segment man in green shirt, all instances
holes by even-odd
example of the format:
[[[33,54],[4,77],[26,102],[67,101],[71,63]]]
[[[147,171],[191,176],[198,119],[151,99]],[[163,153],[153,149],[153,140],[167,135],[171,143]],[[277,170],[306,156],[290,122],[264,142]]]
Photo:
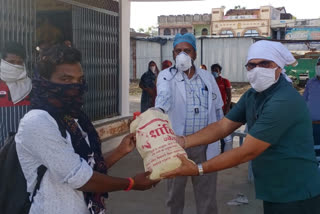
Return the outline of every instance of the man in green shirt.
[[[197,175],[222,170],[252,160],[256,191],[256,197],[264,201],[264,214],[311,214],[320,213],[320,174],[313,147],[312,124],[306,105],[302,97],[292,86],[290,80],[284,73],[284,66],[295,63],[294,57],[281,43],[268,41],[258,41],[250,47],[246,66],[248,79],[252,87],[241,98],[235,107],[221,120],[212,124],[192,135],[178,138],[179,143],[186,148],[213,142],[230,134],[242,125],[248,123],[248,134],[242,146],[229,151],[203,163],[192,164],[181,156],[182,166],[176,170],[162,175],[164,177],[171,177],[185,175]]]

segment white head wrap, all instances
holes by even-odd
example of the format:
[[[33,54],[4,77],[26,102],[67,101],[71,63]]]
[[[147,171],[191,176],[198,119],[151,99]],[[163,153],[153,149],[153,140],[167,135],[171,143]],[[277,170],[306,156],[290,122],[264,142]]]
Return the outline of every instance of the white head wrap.
[[[282,43],[264,40],[260,40],[250,46],[248,53],[247,60],[247,64],[250,59],[262,59],[269,60],[275,62],[281,69],[282,67],[282,73],[287,80],[287,81],[292,82],[290,78],[285,74],[285,71],[284,66],[287,65],[297,65],[297,61],[296,60],[291,53]]]

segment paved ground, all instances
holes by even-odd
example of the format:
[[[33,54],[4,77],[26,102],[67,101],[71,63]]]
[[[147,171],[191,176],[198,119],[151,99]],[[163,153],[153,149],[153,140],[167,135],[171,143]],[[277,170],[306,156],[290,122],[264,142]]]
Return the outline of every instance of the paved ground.
[[[249,183],[247,178],[248,174],[248,164],[243,164],[236,167],[219,172],[218,177],[217,198],[219,214],[258,214],[263,213],[261,201],[255,199],[254,187],[252,183]],[[111,193],[107,203],[107,206],[111,214],[162,214],[166,213],[165,203],[166,197],[166,188],[165,181],[161,181],[155,188],[144,192],[133,191],[129,192],[123,192],[125,191]],[[112,169],[109,170],[109,175],[115,176],[126,177],[132,176],[139,172],[143,172],[143,166],[142,159],[136,150],[114,165]],[[193,192],[190,180],[189,179],[186,192],[185,214],[196,214]],[[238,193],[243,193],[249,199],[249,205],[231,206],[227,205],[227,202],[235,198]],[[115,147],[120,141],[122,137],[119,137],[103,143],[103,151],[106,152]],[[139,110],[139,97],[130,96],[130,106],[131,112]],[[234,147],[238,146],[238,141],[235,140]]]

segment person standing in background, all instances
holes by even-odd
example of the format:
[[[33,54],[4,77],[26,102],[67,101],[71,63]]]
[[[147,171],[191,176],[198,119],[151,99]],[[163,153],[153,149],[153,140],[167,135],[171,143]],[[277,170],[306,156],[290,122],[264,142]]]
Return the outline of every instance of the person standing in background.
[[[216,80],[221,93],[222,98],[224,103],[223,109],[225,116],[230,110],[231,101],[232,97],[231,92],[232,87],[230,81],[227,79],[222,77],[221,74],[222,67],[218,64],[213,64],[211,67],[211,71]]]
[[[154,107],[155,103],[156,93],[156,79],[159,72],[159,71],[155,62],[154,61],[150,61],[148,65],[148,71],[143,74],[140,81],[139,86],[142,90],[141,103],[141,113],[152,107]]]
[[[27,76],[27,72],[25,64],[26,56],[26,52],[24,47],[20,43],[14,42],[7,42],[4,48],[1,53],[0,76],[0,148],[4,143],[5,139],[12,133],[18,132],[17,131],[20,120],[29,109],[30,104],[29,95],[31,91],[32,87],[31,79]]]
[[[320,145],[320,58],[319,56],[316,66],[316,76],[308,81],[303,95],[304,98],[307,103],[312,121],[313,129],[314,144],[316,145]],[[316,156],[320,156],[320,149],[316,149],[315,152],[316,152]]]
[[[200,68],[204,70],[208,70],[207,69],[206,65],[202,64],[201,66],[200,64]]]
[[[215,78],[218,85],[219,89],[221,93],[222,99],[224,103],[223,110],[225,116],[230,110],[231,100],[232,97],[231,92],[232,87],[230,81],[227,79],[222,77],[221,74],[222,67],[218,64],[214,64],[211,66],[211,70],[212,74]],[[231,149],[232,149],[232,140],[227,146],[223,138],[220,140],[221,144],[221,152],[227,151]],[[232,138],[229,136],[228,136],[228,137]]]
[[[162,62],[162,65],[161,70],[163,70],[172,66],[172,62],[170,60],[166,60]]]

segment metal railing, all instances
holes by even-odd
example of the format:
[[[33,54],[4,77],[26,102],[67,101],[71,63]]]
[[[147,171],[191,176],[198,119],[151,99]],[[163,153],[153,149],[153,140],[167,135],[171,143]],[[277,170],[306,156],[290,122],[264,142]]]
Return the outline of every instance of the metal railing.
[[[94,10],[73,5],[72,11],[73,29],[73,42],[76,48],[82,51],[83,55],[83,61],[82,63],[89,88],[89,91],[86,97],[85,109],[91,119],[96,120],[119,115],[119,61],[119,16],[112,15]]]
[[[4,46],[6,41],[15,41],[23,44],[26,49],[27,57],[27,63],[28,71],[30,72],[32,68],[33,57],[32,56],[34,48],[35,36],[35,32],[36,8],[34,0],[0,0],[0,51]]]

